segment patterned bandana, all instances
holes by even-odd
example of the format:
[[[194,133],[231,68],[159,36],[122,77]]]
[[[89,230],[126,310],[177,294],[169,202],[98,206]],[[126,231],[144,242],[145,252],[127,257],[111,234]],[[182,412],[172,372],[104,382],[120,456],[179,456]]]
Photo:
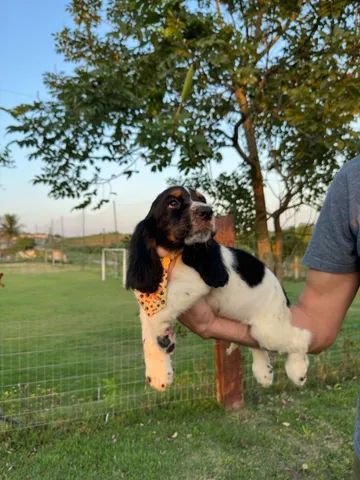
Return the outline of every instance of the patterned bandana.
[[[136,290],[134,291],[136,299],[140,305],[145,311],[148,316],[153,316],[161,310],[166,307],[166,302],[168,278],[168,274],[171,263],[178,255],[178,253],[174,253],[167,256],[159,258],[161,262],[163,269],[163,273],[162,278],[157,290],[152,293],[144,293],[140,291]]]

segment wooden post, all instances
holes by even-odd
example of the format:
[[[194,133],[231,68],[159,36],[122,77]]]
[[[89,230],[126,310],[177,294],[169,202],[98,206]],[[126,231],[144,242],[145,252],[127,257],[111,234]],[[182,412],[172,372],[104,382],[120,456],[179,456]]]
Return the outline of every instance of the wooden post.
[[[242,365],[242,357],[240,347],[235,349],[229,356],[226,351],[230,344],[230,342],[220,340],[216,340],[215,347],[216,376],[217,399],[220,404],[229,409],[241,409],[244,405],[244,383]],[[216,226],[217,232],[215,239],[220,243],[226,246],[233,247],[235,244],[235,237],[233,219],[231,215],[216,217]]]
[[[105,261],[106,263],[105,249],[102,249],[101,264],[101,277],[102,281],[105,281],[106,276]]]
[[[299,257],[297,256],[294,257],[293,268],[293,272],[294,280],[298,280],[300,276],[299,274],[300,266],[299,261]]]

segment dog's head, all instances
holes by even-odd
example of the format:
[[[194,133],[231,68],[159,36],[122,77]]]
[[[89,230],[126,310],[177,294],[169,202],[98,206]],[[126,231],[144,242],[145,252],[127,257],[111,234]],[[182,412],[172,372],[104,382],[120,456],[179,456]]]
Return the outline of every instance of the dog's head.
[[[155,249],[160,246],[170,251],[179,251],[186,245],[191,245],[197,243],[204,243],[211,239],[215,232],[215,223],[212,207],[207,204],[204,196],[194,190],[178,186],[166,189],[155,199],[145,219],[136,226],[130,245],[129,266],[127,276],[127,288],[133,288],[145,292],[155,292],[161,280],[163,270],[158,256]]]
[[[155,227],[154,236],[157,246],[161,246],[169,250],[178,250],[187,245],[206,242],[211,238],[215,231],[215,225],[212,207],[207,204],[204,196],[196,191],[182,187],[171,187],[164,191],[155,199],[145,220],[150,220]]]

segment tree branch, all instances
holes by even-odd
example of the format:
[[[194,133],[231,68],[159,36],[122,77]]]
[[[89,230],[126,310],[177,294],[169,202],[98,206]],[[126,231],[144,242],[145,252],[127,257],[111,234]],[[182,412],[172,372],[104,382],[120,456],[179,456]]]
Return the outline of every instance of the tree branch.
[[[255,26],[255,38],[258,39],[259,39],[262,31],[261,30],[262,19],[263,19],[265,8],[263,7],[264,8],[260,8],[258,15],[256,19]]]
[[[220,134],[222,134],[229,140],[233,141],[233,136],[230,135],[223,130],[221,129],[218,130],[222,133]],[[233,147],[232,143],[230,146]]]
[[[246,39],[249,40],[249,31],[247,23],[247,21],[244,9],[244,5],[242,0],[240,0],[239,4],[243,20],[245,28],[246,35]]]
[[[276,34],[273,38],[259,54],[257,58],[257,62],[266,54],[270,51],[270,50],[278,41],[287,30],[290,24],[294,19],[292,17],[288,18],[284,25],[281,25],[281,27],[280,32]]]
[[[285,211],[293,209],[304,205],[303,201],[298,203],[294,204],[280,207],[273,212],[271,213],[269,213],[268,219],[273,218],[277,218],[281,216]]]
[[[224,20],[221,11],[220,0],[215,0],[217,15],[219,19],[221,27],[223,28],[224,26]]]
[[[275,211],[270,214],[269,213],[269,218],[274,218],[278,217],[283,213],[286,211],[303,205],[303,202],[301,201],[295,204],[290,205],[291,202],[295,196],[299,193],[299,189],[296,190],[298,191],[293,192],[295,191],[288,190],[286,194],[283,198],[283,200],[279,199],[279,207]]]
[[[272,65],[270,68],[266,70],[260,82],[260,88],[263,89],[268,79],[272,74],[278,72],[281,67],[288,66],[289,68],[294,67],[296,63],[292,65],[287,63],[285,58],[282,58],[276,65]],[[316,22],[310,32],[307,38],[297,47],[296,54],[309,42],[310,42],[312,38],[316,32],[321,22],[321,18],[318,17]],[[261,53],[258,60],[263,56]],[[266,53],[266,49],[264,49],[264,53]],[[271,47],[267,49],[269,51]]]
[[[251,166],[251,161],[249,157],[242,149],[239,144],[239,139],[238,141],[239,134],[239,130],[240,126],[244,123],[247,117],[244,113],[241,113],[241,115],[240,119],[236,123],[234,127],[234,132],[232,138],[231,136],[232,144],[233,146],[246,163],[250,164]]]

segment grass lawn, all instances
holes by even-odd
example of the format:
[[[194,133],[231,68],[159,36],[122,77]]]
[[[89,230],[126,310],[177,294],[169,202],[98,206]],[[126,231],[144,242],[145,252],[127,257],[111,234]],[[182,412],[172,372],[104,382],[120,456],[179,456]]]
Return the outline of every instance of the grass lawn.
[[[111,418],[107,424],[94,419],[85,423],[43,428],[4,434],[0,446],[0,478],[4,480],[74,480],[108,480],[112,479],[153,480],[172,478],[179,480],[285,480],[296,479],[329,480],[344,480],[348,478],[351,468],[353,427],[358,384],[356,380],[345,382],[334,387],[305,389],[292,394],[285,392],[261,396],[257,404],[250,404],[240,413],[226,413],[212,401],[200,401],[195,404],[171,404],[167,406]]]
[[[301,391],[290,385],[283,372],[283,359],[277,360],[275,384],[268,391],[257,386],[251,376],[248,355],[245,356],[246,408],[239,413],[224,412],[214,401],[213,347],[211,341],[204,341],[191,334],[179,337],[175,355],[176,379],[174,386],[165,394],[158,394],[145,387],[139,322],[133,294],[123,290],[119,280],[110,279],[103,283],[94,271],[75,271],[61,267],[51,268],[47,271],[14,269],[3,264],[5,288],[0,289],[0,407],[4,413],[27,427],[51,423],[46,426],[8,431],[6,424],[0,424],[0,479],[138,479],[161,479],[171,476],[181,480],[250,479],[347,479],[350,471],[355,404],[358,388],[360,333],[360,298],[354,302],[336,345],[326,353],[313,358],[307,386]],[[285,287],[294,301],[303,286],[299,283],[287,283]]]

